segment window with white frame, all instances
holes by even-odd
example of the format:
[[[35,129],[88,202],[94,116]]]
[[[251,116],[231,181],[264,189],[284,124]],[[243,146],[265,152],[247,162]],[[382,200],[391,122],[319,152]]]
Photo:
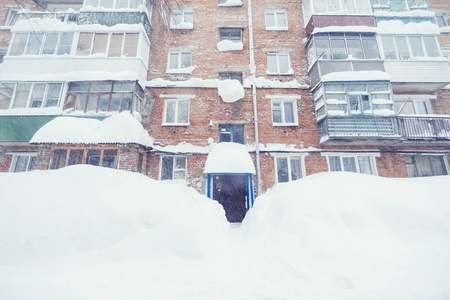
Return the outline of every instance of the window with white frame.
[[[5,19],[4,26],[13,26],[18,20],[23,19],[23,16],[24,15],[20,14],[20,9],[18,8],[9,8]]]
[[[16,33],[14,34],[9,53],[10,56],[27,55],[57,55],[70,54],[71,52],[74,33],[73,32],[55,33],[36,33]]]
[[[326,14],[335,13],[344,11],[348,14],[372,14],[372,9],[370,0],[303,0],[303,9],[305,13],[305,18],[308,22],[310,15]]]
[[[139,7],[140,5],[144,4],[144,0],[85,0],[84,3],[84,7],[89,6],[107,8],[111,9],[116,8],[130,8],[135,9]]]
[[[432,35],[380,35],[381,40],[385,59],[402,60],[408,60],[412,58],[419,57],[441,57],[439,45],[436,36]]]
[[[375,81],[371,82],[328,82],[314,92],[315,106],[317,119],[319,120],[328,115],[333,116],[364,115],[365,116],[394,114],[391,86],[389,82],[385,81]]]
[[[304,175],[304,156],[276,156],[275,159],[276,181],[278,183],[293,181],[302,178]]]
[[[287,16],[286,9],[267,9],[265,12],[265,20],[266,30],[288,30]]]
[[[168,72],[182,72],[187,69],[189,69],[192,65],[192,55],[191,51],[171,51],[169,52],[168,65]]]
[[[445,161],[447,157],[440,155],[406,155],[405,158],[408,173],[408,177],[417,177],[432,176],[447,175],[448,173],[447,165]]]
[[[173,29],[193,29],[193,21],[194,13],[192,8],[171,8],[170,11],[171,16],[170,19],[170,28]]]
[[[22,153],[20,154],[14,154],[13,157],[10,168],[10,172],[25,172],[34,170],[37,153]]]
[[[164,108],[164,112],[163,125],[171,125],[173,126],[180,125],[184,126],[189,125],[189,103],[190,101],[188,97],[184,98],[182,97],[176,98],[172,98],[168,97],[170,98],[165,98]]]
[[[53,107],[57,107],[61,96],[61,92],[63,85],[62,83],[29,82],[0,82],[0,109],[17,108],[34,108]]]
[[[186,173],[187,167],[186,160],[186,156],[161,156],[160,176],[160,180],[186,180]]]
[[[317,33],[311,38],[307,47],[309,64],[312,64],[317,59],[330,59],[335,60],[352,58],[355,59],[380,59],[380,55],[376,38],[374,33]]]
[[[445,27],[449,26],[449,20],[448,13],[440,12],[436,12],[436,22],[439,27]]]
[[[433,113],[429,97],[422,97],[413,95],[407,98],[403,97],[398,98],[394,97],[395,110],[397,114],[401,110],[400,115],[422,115],[433,114]]]
[[[86,56],[96,54],[104,54],[110,57],[136,57],[138,53],[139,37],[139,33],[103,33],[81,32],[79,35],[76,52],[75,54],[81,56]]]
[[[389,11],[398,12],[418,10],[428,10],[428,5],[427,0],[372,0],[373,11],[378,11],[380,10],[385,11]]]
[[[219,79],[222,80],[238,80],[242,85],[242,72],[219,72]]]
[[[298,126],[297,107],[296,98],[272,98],[271,102],[272,112],[272,117],[273,125],[278,126]]]
[[[267,73],[270,74],[293,74],[293,70],[291,69],[290,62],[290,57],[288,52],[268,52],[267,55],[268,70]]]
[[[377,175],[376,167],[375,162],[375,158],[373,155],[355,154],[345,154],[337,155],[331,154],[327,156],[329,171],[341,171],[361,173],[368,174]]]

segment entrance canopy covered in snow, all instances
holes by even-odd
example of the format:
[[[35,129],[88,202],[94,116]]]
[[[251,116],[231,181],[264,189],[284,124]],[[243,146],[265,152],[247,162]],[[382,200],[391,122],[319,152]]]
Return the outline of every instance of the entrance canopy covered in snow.
[[[247,151],[245,146],[240,144],[234,143],[223,142],[218,144],[217,144],[209,154],[207,158],[204,173],[211,174],[256,174],[255,169],[252,158]]]

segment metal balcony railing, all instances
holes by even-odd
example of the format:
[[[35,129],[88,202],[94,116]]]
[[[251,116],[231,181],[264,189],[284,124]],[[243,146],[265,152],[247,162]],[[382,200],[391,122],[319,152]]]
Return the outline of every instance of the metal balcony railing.
[[[426,116],[421,117],[415,116],[398,116],[397,119],[399,132],[402,139],[407,140],[445,140],[450,141],[450,117],[446,116],[441,117],[439,116],[428,117]]]

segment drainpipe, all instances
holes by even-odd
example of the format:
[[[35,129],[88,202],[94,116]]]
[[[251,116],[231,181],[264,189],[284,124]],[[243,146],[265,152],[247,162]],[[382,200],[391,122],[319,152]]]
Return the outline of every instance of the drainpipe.
[[[256,69],[254,51],[253,32],[252,9],[252,0],[248,0],[248,12],[249,34],[249,39],[250,61],[251,81],[252,89],[252,93],[254,113],[255,138],[256,163],[256,168],[257,190],[257,196],[262,195],[262,188],[260,164],[260,151],[259,144],[258,113],[257,106],[256,83],[256,74],[255,76]]]

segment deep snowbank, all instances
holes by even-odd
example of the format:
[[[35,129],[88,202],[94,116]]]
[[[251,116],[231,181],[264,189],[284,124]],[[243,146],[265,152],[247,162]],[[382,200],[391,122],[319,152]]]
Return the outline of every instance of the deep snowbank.
[[[279,185],[258,199],[240,228],[231,229],[220,205],[179,184],[155,181],[138,174],[90,166],[72,166],[65,169],[17,174],[0,174],[0,299],[268,299],[393,299],[397,300],[426,299],[450,299],[450,188],[450,176],[413,179],[391,179],[348,173],[333,173],[313,175],[292,183]]]

